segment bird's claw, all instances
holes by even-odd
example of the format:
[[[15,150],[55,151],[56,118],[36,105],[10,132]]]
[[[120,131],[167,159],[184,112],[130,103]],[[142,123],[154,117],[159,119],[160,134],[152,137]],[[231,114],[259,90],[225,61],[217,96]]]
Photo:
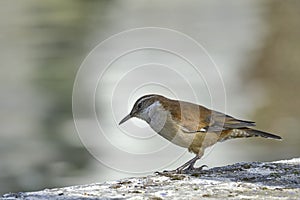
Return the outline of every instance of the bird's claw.
[[[182,172],[182,170],[174,169],[176,170],[165,170],[161,172],[158,171],[154,172],[156,175],[166,175],[177,174],[181,174]]]
[[[165,170],[161,172],[158,171],[154,172],[154,174],[159,175],[165,175],[178,174],[182,174],[184,172],[195,172],[202,171],[204,167],[208,168],[208,166],[207,165],[203,165],[201,166],[196,168],[192,166],[190,166],[185,169],[180,168],[180,167],[174,170]]]
[[[186,169],[183,171],[191,172],[200,171],[204,170],[202,169],[206,167],[207,168],[209,167],[206,165],[202,165],[202,166],[195,168],[194,166],[190,166]]]

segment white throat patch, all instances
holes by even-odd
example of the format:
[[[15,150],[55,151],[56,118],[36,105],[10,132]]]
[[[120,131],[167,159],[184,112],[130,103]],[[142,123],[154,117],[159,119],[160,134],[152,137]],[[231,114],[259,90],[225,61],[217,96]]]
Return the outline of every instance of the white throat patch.
[[[145,113],[150,119],[149,124],[153,130],[154,129],[156,132],[160,132],[163,128],[167,120],[168,112],[165,110],[163,108],[159,101],[155,101],[154,103],[149,106],[149,107],[145,109]]]

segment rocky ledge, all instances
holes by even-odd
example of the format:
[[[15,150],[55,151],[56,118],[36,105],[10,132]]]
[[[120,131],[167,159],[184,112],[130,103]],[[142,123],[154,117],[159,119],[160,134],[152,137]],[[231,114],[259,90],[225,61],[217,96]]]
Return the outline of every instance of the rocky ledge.
[[[145,177],[130,178],[102,183],[98,183],[61,188],[47,189],[41,191],[31,192],[8,193],[1,197],[5,200],[15,200],[20,199],[41,200],[56,199],[60,200],[79,199],[93,200],[124,199],[150,199],[154,200],[167,199],[229,199],[300,199],[300,158],[273,162],[257,162],[239,163],[222,167],[211,168],[200,171],[186,172],[183,174],[177,174],[165,173],[152,175]]]

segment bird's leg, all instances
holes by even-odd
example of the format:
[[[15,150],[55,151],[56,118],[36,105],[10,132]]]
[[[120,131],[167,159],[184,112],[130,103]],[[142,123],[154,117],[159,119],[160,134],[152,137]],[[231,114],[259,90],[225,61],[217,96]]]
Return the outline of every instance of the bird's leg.
[[[187,162],[189,164],[187,168],[185,169],[188,171],[196,171],[194,170],[201,171],[204,167],[208,167],[207,165],[203,165],[197,168],[194,167],[194,165],[198,159],[199,159],[203,156],[204,152],[203,149],[200,149],[198,153],[194,158]]]
[[[181,173],[182,171],[183,170],[187,167],[188,170],[191,170],[195,168],[193,167],[196,161],[202,157],[198,155],[196,155],[196,156],[181,166],[176,169],[175,172],[177,173]]]
[[[157,174],[162,174],[169,173],[167,174],[172,173],[181,174],[184,169],[188,167],[189,168],[194,165],[196,161],[200,158],[197,154],[196,156],[181,166],[174,170],[168,171],[169,170],[165,170],[161,173],[162,172],[154,172]]]
[[[181,166],[174,170],[173,170],[170,171],[166,170],[162,172],[154,172],[157,174],[167,174],[172,173],[170,174],[175,173],[180,174],[186,169],[188,171],[198,170],[202,170],[204,168],[202,167],[207,167],[207,165],[202,165],[202,166],[198,168],[194,168],[194,165],[196,161],[202,157],[202,154],[198,155],[197,155],[193,158]]]
[[[199,167],[195,168],[194,166],[197,160],[201,158],[201,156],[199,155],[196,156],[198,159],[191,163],[190,164],[186,169],[188,171],[196,171],[194,170],[200,171],[205,167],[209,167],[207,165],[203,165]]]

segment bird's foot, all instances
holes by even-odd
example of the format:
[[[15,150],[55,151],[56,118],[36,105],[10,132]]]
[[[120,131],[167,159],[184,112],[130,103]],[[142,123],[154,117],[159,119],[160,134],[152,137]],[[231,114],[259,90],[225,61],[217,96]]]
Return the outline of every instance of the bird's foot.
[[[157,172],[154,173],[158,175],[163,175],[178,174],[182,174],[183,170],[184,169],[178,168],[174,170],[165,170],[161,172],[157,171]]]
[[[190,167],[184,168],[180,167],[174,170],[165,170],[162,172],[158,172],[160,171],[155,172],[155,174],[160,175],[166,175],[177,174],[181,174],[186,172],[187,173],[195,172],[199,172],[203,170],[203,168],[208,167],[207,165],[203,165],[199,167],[196,168],[192,165],[188,166]]]
[[[203,165],[199,167],[196,168],[192,165],[189,166],[189,167],[184,170],[184,171],[189,172],[198,172],[204,170],[202,169],[206,167],[207,168],[209,167],[207,165]]]

